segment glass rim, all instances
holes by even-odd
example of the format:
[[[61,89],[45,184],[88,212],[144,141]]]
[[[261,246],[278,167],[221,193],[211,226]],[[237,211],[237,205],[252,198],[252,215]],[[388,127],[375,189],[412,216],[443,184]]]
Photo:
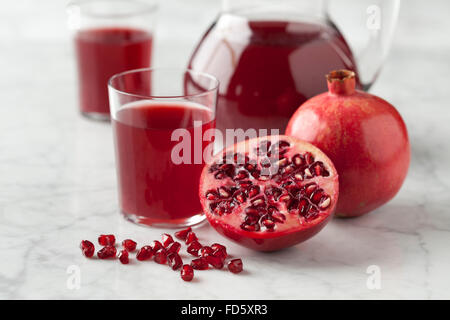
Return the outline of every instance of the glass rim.
[[[142,1],[138,0],[72,0],[66,5],[67,9],[75,7],[79,8],[82,15],[84,15],[95,18],[102,18],[106,19],[113,18],[125,18],[142,15],[154,13],[159,7],[157,2],[158,1],[154,0],[150,3],[146,3]],[[136,5],[140,6],[131,12],[123,13],[98,13],[86,10],[85,5],[89,5],[95,3],[99,3],[101,2],[110,3],[117,2],[121,2],[132,5]]]
[[[116,93],[128,96],[144,99],[178,99],[192,97],[197,97],[217,91],[219,87],[219,80],[215,77],[210,74],[186,68],[177,68],[155,67],[148,67],[146,68],[142,68],[129,70],[122,72],[116,74],[110,77],[108,81],[108,88],[112,89]],[[151,72],[153,71],[178,71],[183,73],[187,73],[199,75],[208,79],[212,81],[212,86],[199,93],[194,94],[174,95],[144,95],[136,94],[128,92],[118,89],[113,86],[112,82],[119,78],[130,74],[134,74],[146,72]]]

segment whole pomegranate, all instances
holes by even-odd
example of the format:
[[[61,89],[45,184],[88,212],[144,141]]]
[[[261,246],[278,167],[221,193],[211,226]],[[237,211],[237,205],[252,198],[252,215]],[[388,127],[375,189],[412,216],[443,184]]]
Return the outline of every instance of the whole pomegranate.
[[[313,236],[325,226],[334,212],[338,196],[338,178],[337,173],[330,159],[321,151],[309,143],[285,136],[268,136],[246,140],[228,147],[214,157],[210,163],[204,167],[201,177],[199,194],[202,206],[209,222],[218,232],[244,246],[261,251],[273,251],[297,244]]]
[[[300,106],[290,119],[286,130],[286,134],[312,143],[328,155],[333,162],[339,174],[340,195],[336,211],[336,216],[347,217],[360,216],[373,210],[390,200],[399,190],[406,176],[410,160],[410,145],[405,124],[397,110],[389,103],[378,97],[355,89],[355,73],[347,70],[339,70],[328,73],[327,78],[329,92],[321,94],[310,99]]]

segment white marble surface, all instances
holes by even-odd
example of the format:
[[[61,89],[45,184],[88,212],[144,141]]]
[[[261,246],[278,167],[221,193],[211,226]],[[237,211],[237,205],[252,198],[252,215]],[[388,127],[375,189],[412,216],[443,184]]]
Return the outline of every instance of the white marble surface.
[[[224,271],[201,272],[194,283],[185,283],[179,279],[179,275],[153,263],[141,263],[124,266],[115,261],[87,260],[81,256],[78,246],[81,239],[95,239],[99,233],[113,232],[121,238],[131,237],[141,242],[147,242],[158,237],[161,231],[136,226],[123,220],[118,214],[111,128],[108,124],[87,121],[79,116],[77,110],[75,78],[72,55],[65,26],[64,1],[15,0],[2,5],[0,13],[0,299],[138,298],[143,299],[179,298],[219,299],[223,298],[350,299],[409,299],[450,298],[450,196],[450,152],[448,140],[450,133],[449,91],[447,82],[450,73],[449,2],[443,0],[430,3],[417,0],[404,1],[393,48],[379,79],[372,91],[392,102],[403,115],[408,126],[412,147],[412,161],[408,177],[400,193],[390,203],[370,214],[354,220],[334,220],[318,235],[309,241],[288,250],[271,254],[257,253],[229,243],[205,225],[197,231],[204,242],[219,240],[227,244],[232,255],[243,257],[246,272],[238,276]],[[217,2],[204,0],[186,1],[165,0],[160,25],[156,60],[158,65],[183,65],[192,47],[215,14]],[[371,290],[366,287],[368,265],[378,265],[381,270],[381,290]],[[81,271],[81,285],[77,291],[67,288],[67,267],[77,265]],[[175,22],[180,23],[176,31],[172,30]]]

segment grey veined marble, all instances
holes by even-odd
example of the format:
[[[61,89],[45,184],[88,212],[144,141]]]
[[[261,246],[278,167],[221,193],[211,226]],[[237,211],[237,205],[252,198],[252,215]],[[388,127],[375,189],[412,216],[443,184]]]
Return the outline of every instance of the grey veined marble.
[[[411,298],[415,299],[450,298],[450,170],[450,111],[449,107],[450,44],[448,40],[450,3],[443,0],[430,3],[417,0],[404,1],[393,46],[379,79],[372,91],[393,103],[402,114],[408,126],[412,148],[412,161],[409,174],[401,191],[391,202],[370,214],[354,220],[334,220],[318,235],[309,241],[287,250],[270,254],[253,252],[224,240],[205,224],[198,233],[204,242],[222,241],[233,255],[244,259],[245,273],[238,275],[220,271],[200,272],[195,283],[185,283],[166,267],[152,263],[133,263],[125,267],[116,261],[86,260],[77,248],[81,239],[95,239],[99,233],[114,233],[121,238],[130,237],[142,243],[158,238],[162,231],[139,227],[123,220],[118,212],[112,138],[109,124],[92,122],[80,117],[77,111],[76,78],[69,35],[65,27],[64,2],[55,0],[42,2],[19,0],[6,2],[0,13],[0,299],[39,298],[200,298],[375,299]],[[162,7],[156,47],[156,64],[184,66],[194,44],[218,11],[218,2],[203,0],[190,1],[189,6],[181,1],[169,0]],[[375,272],[380,274],[380,287],[370,275]],[[79,288],[71,276],[76,272],[80,275]],[[195,14],[197,19],[182,19],[188,14]],[[177,22],[181,24],[175,32],[170,29]],[[192,9],[202,5],[201,13]]]

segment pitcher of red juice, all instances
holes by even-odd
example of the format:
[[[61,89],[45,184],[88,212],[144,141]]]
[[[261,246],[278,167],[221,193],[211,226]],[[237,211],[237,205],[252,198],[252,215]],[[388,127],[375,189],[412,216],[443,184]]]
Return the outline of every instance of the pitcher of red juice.
[[[216,127],[221,130],[230,129],[277,129],[283,133],[290,117],[300,104],[312,97],[327,90],[324,77],[330,70],[341,69],[354,70],[357,75],[357,88],[368,90],[378,74],[389,45],[399,9],[399,1],[379,0],[362,1],[274,0],[230,0],[223,2],[223,9],[195,49],[189,63],[189,68],[211,74],[220,81]],[[348,38],[355,38],[354,42],[350,43]]]

